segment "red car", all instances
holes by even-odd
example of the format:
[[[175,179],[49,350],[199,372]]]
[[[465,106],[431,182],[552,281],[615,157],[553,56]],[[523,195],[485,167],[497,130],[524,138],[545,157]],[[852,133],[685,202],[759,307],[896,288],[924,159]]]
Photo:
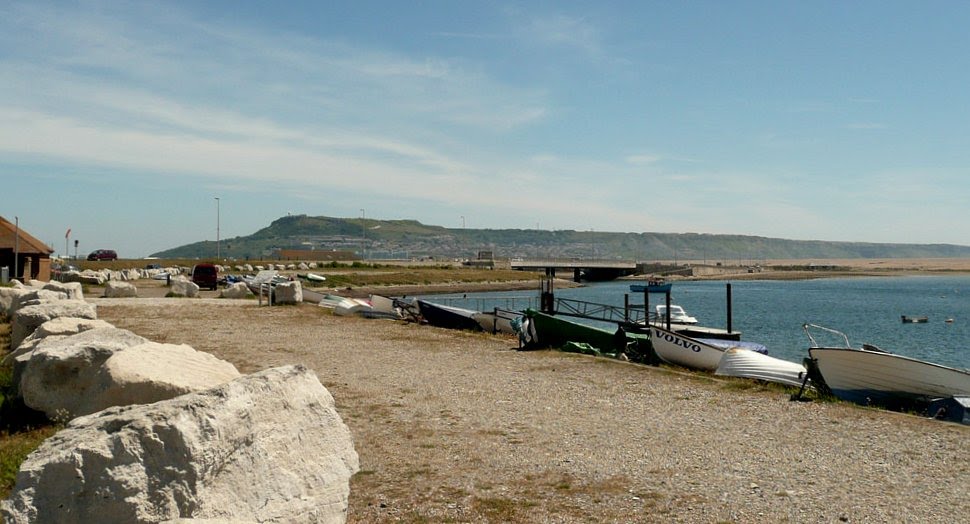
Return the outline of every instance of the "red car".
[[[192,281],[201,288],[208,288],[212,290],[217,289],[218,283],[218,267],[212,264],[205,263],[195,265],[191,272]]]
[[[114,250],[99,249],[90,253],[87,257],[87,261],[95,261],[116,260],[118,257]]]

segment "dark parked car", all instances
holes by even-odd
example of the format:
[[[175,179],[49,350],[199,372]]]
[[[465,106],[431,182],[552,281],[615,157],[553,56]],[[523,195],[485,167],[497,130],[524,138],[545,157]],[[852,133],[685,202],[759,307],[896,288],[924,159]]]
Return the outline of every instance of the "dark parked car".
[[[90,261],[116,260],[118,257],[114,250],[99,249],[92,252],[87,256],[87,260]]]
[[[204,263],[206,264],[198,264],[193,267],[191,274],[193,282],[201,288],[208,288],[212,290],[217,289],[218,283],[218,268],[212,264]]]

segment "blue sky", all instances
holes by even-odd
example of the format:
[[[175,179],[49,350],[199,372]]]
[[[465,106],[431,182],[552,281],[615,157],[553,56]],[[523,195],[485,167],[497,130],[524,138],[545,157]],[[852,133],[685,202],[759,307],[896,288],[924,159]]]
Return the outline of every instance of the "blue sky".
[[[114,247],[122,257],[137,257],[200,240],[224,239],[252,233],[287,213],[419,221],[447,227],[722,233],[839,241],[970,244],[969,202],[970,130],[970,2],[612,2],[355,1],[351,2],[29,2],[0,3],[0,214],[62,252],[68,227],[81,252]]]

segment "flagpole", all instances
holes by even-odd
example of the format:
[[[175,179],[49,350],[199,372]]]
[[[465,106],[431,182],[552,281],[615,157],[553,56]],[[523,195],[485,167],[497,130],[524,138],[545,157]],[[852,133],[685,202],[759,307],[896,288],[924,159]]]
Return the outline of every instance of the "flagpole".
[[[19,268],[19,217],[15,216],[16,229],[15,230],[15,245],[14,268],[14,278],[20,278],[20,275],[18,274]]]

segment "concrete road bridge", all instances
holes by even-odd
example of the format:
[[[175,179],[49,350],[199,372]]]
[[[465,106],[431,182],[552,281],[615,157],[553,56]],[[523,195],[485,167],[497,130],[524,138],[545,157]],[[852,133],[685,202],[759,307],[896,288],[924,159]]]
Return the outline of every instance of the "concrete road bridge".
[[[637,265],[636,261],[583,259],[562,259],[547,258],[543,259],[510,259],[510,269],[532,271],[545,271],[546,275],[555,276],[556,270],[573,271],[573,280],[579,282],[583,280],[592,281],[612,280],[621,276],[636,273]]]

